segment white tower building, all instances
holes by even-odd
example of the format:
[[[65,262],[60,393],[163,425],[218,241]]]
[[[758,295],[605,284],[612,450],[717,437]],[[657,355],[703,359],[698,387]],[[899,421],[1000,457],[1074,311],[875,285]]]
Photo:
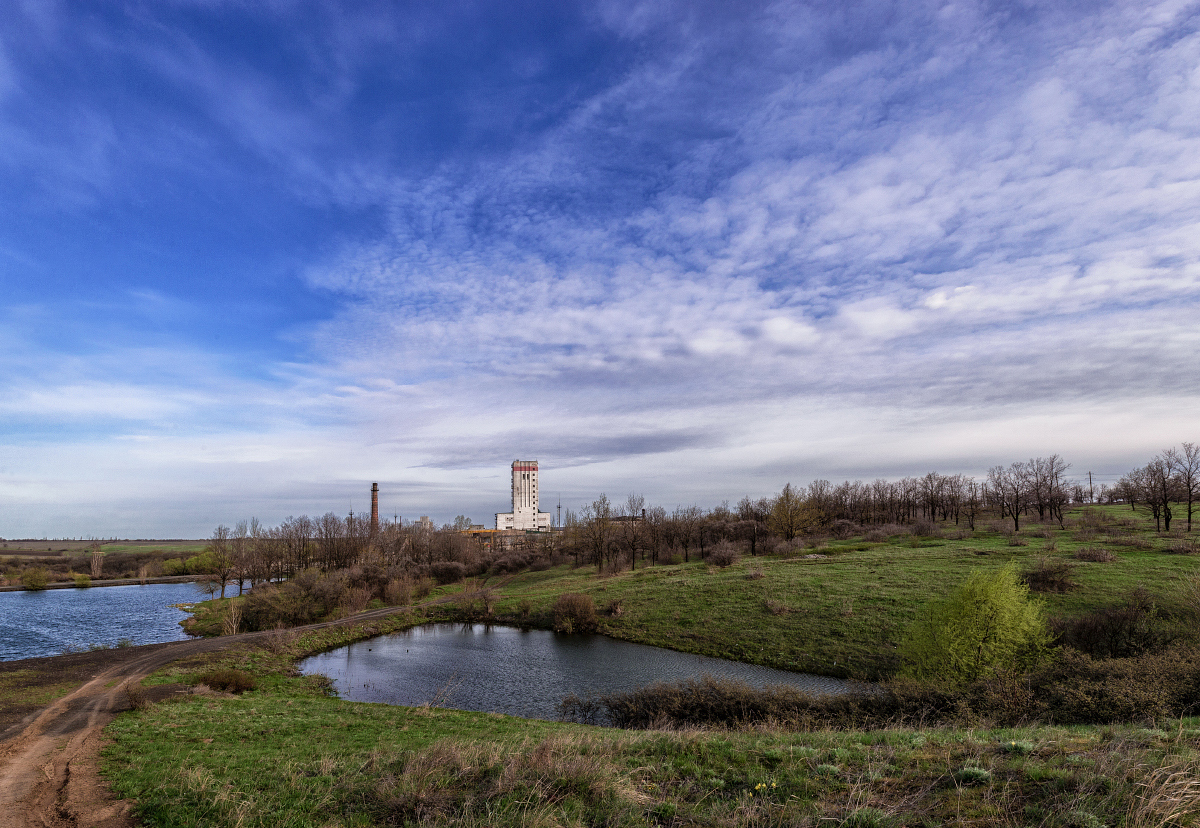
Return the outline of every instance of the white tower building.
[[[537,460],[527,461],[517,460],[512,463],[512,513],[496,513],[496,530],[508,529],[542,531],[549,531],[551,524],[550,513],[539,512],[538,475],[538,464]]]

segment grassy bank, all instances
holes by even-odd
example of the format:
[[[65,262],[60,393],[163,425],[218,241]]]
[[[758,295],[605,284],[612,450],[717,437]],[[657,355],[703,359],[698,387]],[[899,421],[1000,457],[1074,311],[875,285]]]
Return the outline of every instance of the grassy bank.
[[[640,568],[598,576],[592,567],[557,566],[543,571],[477,578],[433,591],[433,601],[452,601],[425,609],[433,618],[488,620],[549,629],[555,600],[565,592],[591,595],[600,617],[600,631],[613,637],[698,654],[823,675],[875,680],[891,675],[897,667],[896,645],[921,605],[951,592],[973,570],[998,570],[1013,560],[1021,572],[1058,564],[1069,568],[1070,590],[1040,594],[1051,617],[1071,618],[1117,605],[1139,588],[1149,594],[1163,613],[1181,618],[1198,608],[1188,608],[1182,585],[1200,570],[1200,556],[1172,553],[1177,538],[1157,536],[1145,515],[1111,507],[1092,510],[1084,521],[1078,512],[1067,521],[1068,530],[1036,524],[1015,535],[992,528],[946,527],[941,536],[896,535],[874,543],[861,537],[823,541],[813,548],[798,548],[789,556],[744,557],[732,566],[717,568],[702,561]],[[200,609],[194,629],[219,633],[226,603],[213,602]],[[1104,549],[1113,559],[1102,562],[1077,560],[1077,552]]]
[[[722,569],[696,561],[607,574],[565,566],[441,587],[419,609],[349,627],[297,635],[279,630],[257,644],[171,666],[149,683],[191,682],[213,668],[239,669],[254,676],[258,688],[241,695],[189,695],[123,716],[112,727],[105,772],[120,794],[136,799],[146,823],[156,825],[719,825],[917,825],[1158,826],[1191,824],[1200,812],[1200,719],[1157,717],[1125,725],[885,727],[788,732],[760,722],[742,730],[622,731],[456,711],[346,703],[327,697],[320,679],[296,677],[291,666],[303,655],[437,618],[478,619],[549,627],[553,603],[565,592],[593,597],[603,632],[628,640],[796,670],[871,678],[893,671],[897,640],[920,604],[948,593],[973,569],[997,569],[1014,560],[1021,571],[1067,563],[1064,591],[1043,594],[1051,616],[1071,618],[1115,606],[1138,588],[1150,595],[1173,625],[1191,616],[1183,586],[1197,571],[1197,557],[1178,553],[1178,538],[1157,536],[1140,516],[1101,512],[1064,530],[1036,525],[1015,536],[987,528],[953,537],[904,535],[831,541],[784,556],[745,559]],[[228,609],[228,601],[207,606],[210,629]],[[1110,553],[1079,561],[1075,553],[1099,548]]]
[[[118,794],[135,800],[147,825],[332,826],[431,824],[507,826],[548,825],[1019,825],[1074,826],[1188,824],[1181,816],[1200,807],[1194,775],[1200,753],[1200,719],[1186,719],[1141,726],[1006,729],[889,729],[859,732],[645,732],[619,731],[458,711],[347,703],[323,697],[310,682],[278,678],[273,684],[237,697],[187,697],[124,716],[108,729],[113,741],[105,753],[106,772]]]
[[[1165,612],[1181,615],[1189,612],[1181,586],[1200,570],[1200,557],[1169,552],[1176,539],[1156,536],[1151,519],[1113,508],[1104,514],[1109,534],[1080,526],[1076,516],[1069,530],[1036,525],[1015,536],[984,527],[955,538],[899,535],[878,543],[857,538],[823,541],[819,547],[797,550],[792,557],[747,557],[724,569],[701,562],[650,567],[597,577],[593,569],[562,567],[503,578],[477,579],[461,589],[467,593],[488,590],[495,593],[494,617],[513,623],[548,626],[553,602],[566,591],[591,595],[601,616],[601,631],[618,638],[689,652],[805,672],[872,680],[891,674],[897,666],[896,645],[922,603],[947,595],[973,570],[998,570],[1013,560],[1021,572],[1047,564],[1066,564],[1073,589],[1042,594],[1049,616],[1074,617],[1119,604],[1136,589],[1145,589]],[[1098,548],[1111,552],[1113,560],[1105,562],[1077,561],[1076,552]],[[459,616],[483,616],[482,600],[465,598]]]

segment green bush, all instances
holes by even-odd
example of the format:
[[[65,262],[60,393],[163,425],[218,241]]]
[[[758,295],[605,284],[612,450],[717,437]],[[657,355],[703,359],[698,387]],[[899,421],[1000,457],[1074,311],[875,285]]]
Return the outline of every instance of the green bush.
[[[925,606],[909,629],[900,650],[910,674],[920,678],[937,679],[953,684],[963,684],[1000,671],[1036,663],[1046,651],[1050,638],[1042,602],[1029,598],[1029,587],[1019,579],[1013,564],[995,572],[972,572],[961,586],[945,599]]]
[[[38,568],[29,569],[24,572],[21,577],[23,587],[27,590],[45,590],[49,582],[49,572],[43,567],[36,567]]]
[[[87,588],[91,586],[91,579],[89,575],[81,573],[76,573],[73,577],[76,588]]]

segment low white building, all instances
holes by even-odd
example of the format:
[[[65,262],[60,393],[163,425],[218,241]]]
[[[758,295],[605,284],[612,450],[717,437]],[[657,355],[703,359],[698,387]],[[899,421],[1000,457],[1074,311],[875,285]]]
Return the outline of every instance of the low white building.
[[[495,529],[500,530],[516,530],[549,531],[551,527],[551,514],[539,511],[538,476],[538,464],[537,460],[529,461],[517,460],[512,463],[512,513],[496,513]]]

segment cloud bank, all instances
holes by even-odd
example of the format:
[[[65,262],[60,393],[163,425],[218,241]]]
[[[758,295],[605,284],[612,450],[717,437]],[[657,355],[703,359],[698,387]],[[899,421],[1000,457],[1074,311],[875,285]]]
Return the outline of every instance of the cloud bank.
[[[634,489],[665,505],[769,494],[788,480],[964,471],[1054,451],[1085,468],[1116,474],[1169,444],[1195,439],[1200,241],[1200,21],[1196,3],[1114,3],[1088,9],[1046,4],[764,4],[734,13],[719,6],[610,3],[586,14],[533,4],[518,14],[465,5],[436,17],[379,6],[367,11],[180,7],[110,15],[86,33],[67,13],[27,28],[55,49],[74,45],[120,69],[124,79],[96,90],[82,80],[64,81],[9,42],[0,53],[0,131],[15,149],[3,164],[8,203],[31,217],[0,237],[6,301],[3,493],[10,535],[52,531],[67,518],[48,493],[67,487],[95,526],[117,498],[72,487],[60,457],[85,458],[89,478],[144,503],[150,524],[194,532],[248,507],[264,518],[347,507],[376,478],[403,514],[486,516],[505,507],[507,461],[538,456],[547,492],[561,491],[565,502]],[[62,218],[85,237],[101,225],[133,236],[99,243],[92,269],[34,243]],[[46,327],[96,327],[91,308],[116,306],[102,337],[47,342]],[[75,105],[43,113],[29,96],[45,86]],[[38,140],[35,115],[68,127],[50,144]],[[79,294],[79,300],[53,304],[37,277]],[[239,20],[250,34],[240,43],[226,29]]]

